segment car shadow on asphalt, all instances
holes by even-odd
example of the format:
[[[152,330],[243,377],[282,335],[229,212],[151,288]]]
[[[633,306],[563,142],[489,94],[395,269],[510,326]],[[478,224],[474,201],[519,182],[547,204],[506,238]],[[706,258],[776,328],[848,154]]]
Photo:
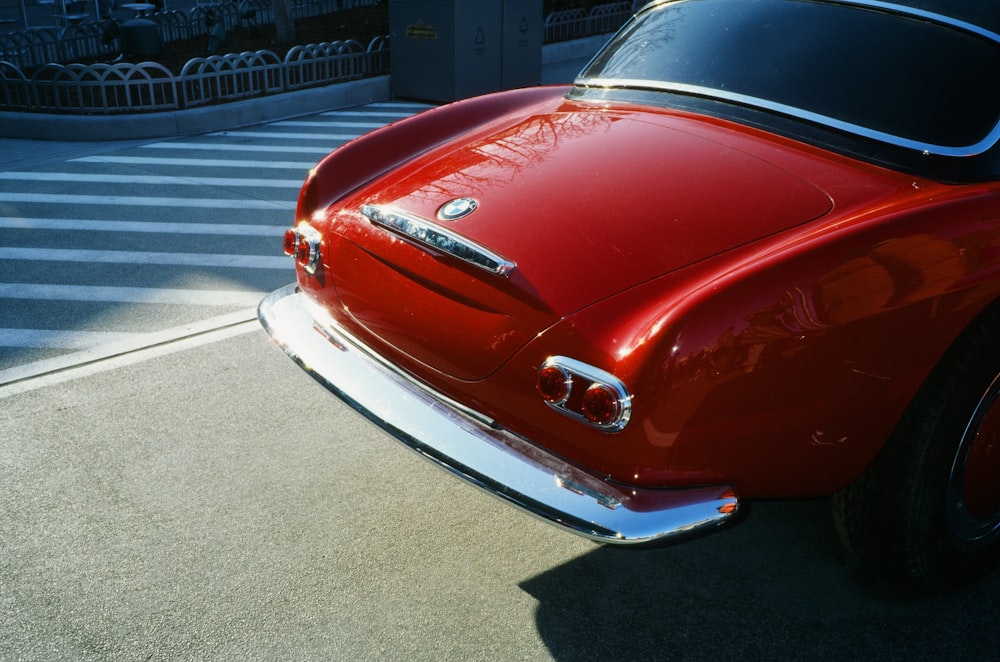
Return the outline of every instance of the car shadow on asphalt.
[[[893,594],[863,575],[846,559],[833,528],[828,499],[754,504],[753,515],[725,531],[661,548],[632,549],[604,546],[522,583],[521,588],[538,600],[536,619],[538,632],[556,660],[784,659],[834,660],[872,658],[919,660],[961,659],[992,660],[1000,646],[1000,632],[995,621],[1000,595],[1000,570],[974,585],[949,595],[917,598]]]

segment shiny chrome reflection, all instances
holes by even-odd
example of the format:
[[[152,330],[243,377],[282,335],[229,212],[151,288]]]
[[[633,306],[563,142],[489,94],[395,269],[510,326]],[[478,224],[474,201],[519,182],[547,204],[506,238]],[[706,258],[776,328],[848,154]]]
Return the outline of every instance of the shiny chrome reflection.
[[[565,376],[565,395],[559,399],[543,398],[548,406],[566,416],[608,432],[618,432],[625,428],[631,418],[632,406],[632,396],[625,384],[614,375],[602,369],[565,356],[551,356],[543,363],[539,370],[539,379],[552,369]],[[606,388],[614,401],[612,411],[605,417],[588,416],[586,409],[586,392],[583,397],[579,409],[571,407],[571,396],[577,382],[586,391],[596,388]]]
[[[623,544],[648,543],[725,523],[738,511],[739,500],[728,486],[710,486],[676,489],[637,488],[612,483],[581,469],[514,434],[488,418],[460,406],[402,373],[340,328],[327,315],[318,320],[311,310],[322,310],[292,284],[267,296],[259,305],[259,319],[278,345],[317,381],[392,436],[438,466],[494,496],[538,518],[585,537],[604,542]]]
[[[477,267],[498,275],[507,277],[516,265],[512,262],[472,241],[421,217],[391,208],[373,205],[363,205],[360,212],[374,224],[406,237],[425,246],[444,252]]]

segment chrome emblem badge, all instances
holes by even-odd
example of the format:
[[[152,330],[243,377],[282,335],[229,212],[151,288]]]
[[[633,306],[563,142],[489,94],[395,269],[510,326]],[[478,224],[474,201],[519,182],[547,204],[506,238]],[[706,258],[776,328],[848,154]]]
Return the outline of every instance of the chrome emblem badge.
[[[478,208],[478,202],[472,198],[457,198],[446,203],[440,207],[437,213],[438,219],[445,221],[453,221],[464,217],[470,214]]]

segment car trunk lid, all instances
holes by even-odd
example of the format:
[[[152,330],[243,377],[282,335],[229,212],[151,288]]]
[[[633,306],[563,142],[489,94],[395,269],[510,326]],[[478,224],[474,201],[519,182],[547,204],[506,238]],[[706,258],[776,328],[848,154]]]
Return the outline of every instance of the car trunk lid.
[[[810,183],[772,163],[725,144],[717,127],[708,135],[691,131],[695,123],[672,120],[669,114],[593,110],[589,112],[549,113],[527,117],[470,140],[445,145],[417,158],[341,205],[332,224],[338,241],[332,278],[343,306],[360,325],[414,359],[457,378],[471,380],[486,377],[536,334],[574,311],[637,284],[727,250],[820,217],[832,208],[829,197]],[[469,265],[451,245],[371,221],[373,208],[428,222],[426,227],[510,261],[513,266],[506,275]],[[440,220],[439,211],[454,200],[475,200],[475,210],[455,220]],[[359,213],[362,206],[369,205],[368,217]]]

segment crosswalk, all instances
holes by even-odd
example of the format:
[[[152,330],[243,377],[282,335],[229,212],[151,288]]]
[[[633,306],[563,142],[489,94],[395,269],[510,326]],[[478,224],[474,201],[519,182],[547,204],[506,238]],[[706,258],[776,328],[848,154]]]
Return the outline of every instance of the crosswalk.
[[[290,225],[298,191],[309,169],[330,150],[364,133],[427,108],[424,104],[389,101],[242,129],[124,147],[119,151],[88,155],[21,170],[0,170],[0,386],[254,319],[256,303],[267,292],[294,280],[291,263],[280,251],[282,232]]]

